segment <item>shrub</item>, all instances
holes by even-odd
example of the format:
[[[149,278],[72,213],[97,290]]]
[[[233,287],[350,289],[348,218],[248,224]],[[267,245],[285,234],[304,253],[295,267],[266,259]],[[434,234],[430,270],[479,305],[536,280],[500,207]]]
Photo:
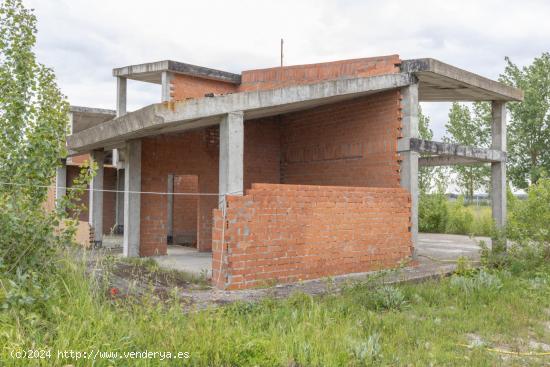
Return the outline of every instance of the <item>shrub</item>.
[[[503,285],[501,280],[495,275],[484,270],[482,270],[468,275],[461,275],[453,276],[450,281],[451,287],[463,293],[470,294],[482,291],[487,292],[492,292],[500,290]]]
[[[538,182],[529,188],[527,199],[522,202],[518,202],[514,204],[514,210],[509,214],[508,237],[518,246],[528,248],[532,251],[539,251],[542,258],[550,261],[550,178],[541,178]]]
[[[449,214],[447,223],[445,231],[446,233],[461,234],[470,234],[474,218],[471,212],[464,204],[464,196],[459,196],[455,202],[449,203]]]
[[[380,309],[395,310],[400,310],[406,307],[408,303],[404,295],[399,288],[393,286],[387,285],[379,288],[374,292],[373,296],[376,307]]]
[[[421,232],[436,233],[443,233],[447,225],[448,215],[447,199],[443,193],[439,193],[437,194],[421,194],[419,202],[419,229]]]

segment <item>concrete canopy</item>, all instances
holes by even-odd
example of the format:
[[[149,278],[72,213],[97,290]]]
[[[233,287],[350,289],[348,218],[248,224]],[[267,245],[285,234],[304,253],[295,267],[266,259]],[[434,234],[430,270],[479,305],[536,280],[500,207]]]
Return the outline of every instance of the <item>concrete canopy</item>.
[[[422,59],[403,60],[401,66],[401,71],[412,73],[419,79],[419,101],[425,101],[523,101],[523,93],[521,90],[453,66],[431,58],[424,58]]]
[[[241,81],[241,75],[200,66],[168,60],[163,61],[132,65],[113,69],[113,76],[157,84],[162,84],[162,72],[171,72],[177,74],[181,74],[208,79],[221,81],[239,85]]]

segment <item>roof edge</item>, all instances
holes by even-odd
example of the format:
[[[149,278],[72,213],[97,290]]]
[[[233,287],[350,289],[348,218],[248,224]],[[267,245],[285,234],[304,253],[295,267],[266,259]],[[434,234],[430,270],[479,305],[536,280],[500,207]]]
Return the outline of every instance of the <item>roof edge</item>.
[[[483,89],[502,96],[502,100],[513,101],[522,101],[524,97],[523,91],[517,88],[512,87],[502,83],[459,68],[432,58],[422,58],[416,59],[403,60],[401,64],[401,71],[412,73],[434,73],[478,88]]]
[[[224,71],[171,60],[165,60],[161,61],[130,65],[113,69],[112,75],[116,77],[126,77],[132,79],[139,79],[139,75],[150,74],[159,74],[165,71],[197,77],[221,81],[234,84],[240,84],[241,80],[240,74],[236,74]]]

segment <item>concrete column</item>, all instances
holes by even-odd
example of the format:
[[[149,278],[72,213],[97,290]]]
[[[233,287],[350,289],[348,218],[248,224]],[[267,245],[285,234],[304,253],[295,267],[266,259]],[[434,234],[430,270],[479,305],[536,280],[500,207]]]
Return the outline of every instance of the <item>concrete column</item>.
[[[91,160],[96,163],[97,167],[96,174],[92,179],[90,184],[89,199],[89,224],[93,227],[95,238],[95,246],[102,246],[103,230],[103,194],[104,170],[104,151],[98,150],[90,152]]]
[[[124,220],[124,186],[125,180],[124,173],[124,169],[117,169],[116,186],[116,190],[117,190],[116,194],[115,213],[116,230],[117,234],[121,234],[120,230],[123,228]]]
[[[140,207],[141,191],[141,140],[133,140],[126,143],[124,202],[124,225],[123,248],[123,255],[126,257],[135,257],[139,256],[140,237]]]
[[[127,79],[123,77],[117,77],[117,89],[116,112],[116,116],[119,117],[127,113]],[[119,149],[114,148],[112,157],[113,161],[113,165],[118,168],[124,167],[121,159],[121,155]]]
[[[172,73],[171,73],[167,71],[163,71],[161,75],[161,101],[164,102],[169,102],[171,99],[171,91]]]
[[[127,114],[127,79],[123,77],[117,77],[117,92],[116,109],[117,117]]]
[[[173,195],[174,191],[174,174],[169,174],[167,180],[167,194],[168,192],[167,199],[167,243],[169,244],[173,243],[173,219],[174,197]]]
[[[57,167],[56,174],[56,188],[55,195],[56,201],[58,204],[60,200],[66,195],[67,177],[66,159],[61,159],[61,166]]]
[[[497,228],[503,228],[506,224],[507,207],[506,178],[506,162],[491,163],[491,185],[492,191],[491,195],[492,201],[492,215]],[[500,150],[505,152],[507,148],[506,137],[506,109],[505,102],[493,101],[492,104],[492,149]]]
[[[399,152],[401,158],[400,171],[400,182],[402,187],[408,190],[411,194],[411,219],[412,225],[411,230],[413,247],[414,245],[415,249],[418,241],[418,167],[419,153],[409,150]],[[415,83],[401,89],[402,99],[402,131],[403,139],[415,138],[419,137],[418,126],[418,108],[419,104],[418,93],[418,84]]]
[[[243,166],[244,144],[244,119],[242,111],[237,112],[231,112],[223,117],[220,124],[220,140],[219,169],[219,183],[220,207],[224,206],[223,200],[226,194],[239,195],[243,195]]]

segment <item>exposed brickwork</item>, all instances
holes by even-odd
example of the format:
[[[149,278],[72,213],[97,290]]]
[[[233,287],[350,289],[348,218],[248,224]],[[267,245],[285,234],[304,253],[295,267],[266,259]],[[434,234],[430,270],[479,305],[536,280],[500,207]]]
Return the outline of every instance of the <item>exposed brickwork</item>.
[[[141,184],[142,191],[166,192],[168,174],[183,175],[198,175],[198,190],[202,193],[218,193],[218,151],[209,148],[204,135],[206,130],[202,130],[169,136],[164,135],[142,139],[142,162],[141,169],[142,177]],[[143,194],[141,198],[140,256],[150,256],[156,254],[165,254],[167,249],[167,197],[153,194]],[[199,218],[198,249],[204,251],[211,248],[211,210],[217,206],[217,197],[201,197],[199,205]]]
[[[166,192],[168,174],[198,176],[198,191],[202,193],[218,193],[218,184],[219,131],[216,127],[177,135],[151,137],[142,140],[142,191]],[[251,182],[279,182],[279,125],[275,119],[245,121],[245,143],[244,148],[245,188],[250,187]],[[165,254],[167,249],[167,200],[165,196],[151,195],[141,195],[141,233],[140,256],[150,256],[156,254]],[[211,251],[212,210],[218,206],[218,196],[200,196],[198,200],[198,237],[197,242],[199,251]],[[179,214],[174,213],[175,220]]]
[[[275,283],[283,283],[349,273],[362,272],[393,266],[411,255],[410,214],[410,195],[406,190],[399,188],[362,188],[319,186],[256,184],[243,196],[229,198],[224,222],[222,210],[214,210],[213,251],[213,281],[219,288],[240,289]]]
[[[244,189],[251,188],[252,183],[280,183],[280,136],[281,132],[280,127],[280,120],[277,116],[273,118],[251,120],[245,122],[244,145]]]
[[[203,98],[207,93],[224,94],[237,91],[237,86],[233,84],[225,82],[178,74],[174,74],[171,83],[171,96],[173,100],[184,100],[190,98]]]
[[[281,137],[281,183],[350,186],[399,187],[399,165],[397,151],[397,140],[400,134],[399,91],[389,91],[282,116]]]
[[[260,90],[278,88],[291,85],[315,83],[325,80],[354,77],[363,77],[386,74],[395,73],[399,72],[399,65],[401,62],[398,55],[376,57],[347,60],[314,64],[300,65],[243,71],[241,83],[238,90],[243,91]]]
[[[198,227],[198,213],[199,197],[186,195],[174,195],[173,206],[173,231],[174,243],[179,244],[192,245],[196,246]],[[174,178],[174,193],[198,193],[198,175],[176,175]]]
[[[287,86],[305,84],[342,78],[365,77],[399,72],[400,59],[398,55],[391,55],[378,57],[354,59],[312,64],[287,66],[243,71],[240,85],[219,81],[179,74],[174,74],[171,85],[171,96],[173,100],[184,100],[190,98],[201,98],[210,93],[221,94],[279,88]]]

